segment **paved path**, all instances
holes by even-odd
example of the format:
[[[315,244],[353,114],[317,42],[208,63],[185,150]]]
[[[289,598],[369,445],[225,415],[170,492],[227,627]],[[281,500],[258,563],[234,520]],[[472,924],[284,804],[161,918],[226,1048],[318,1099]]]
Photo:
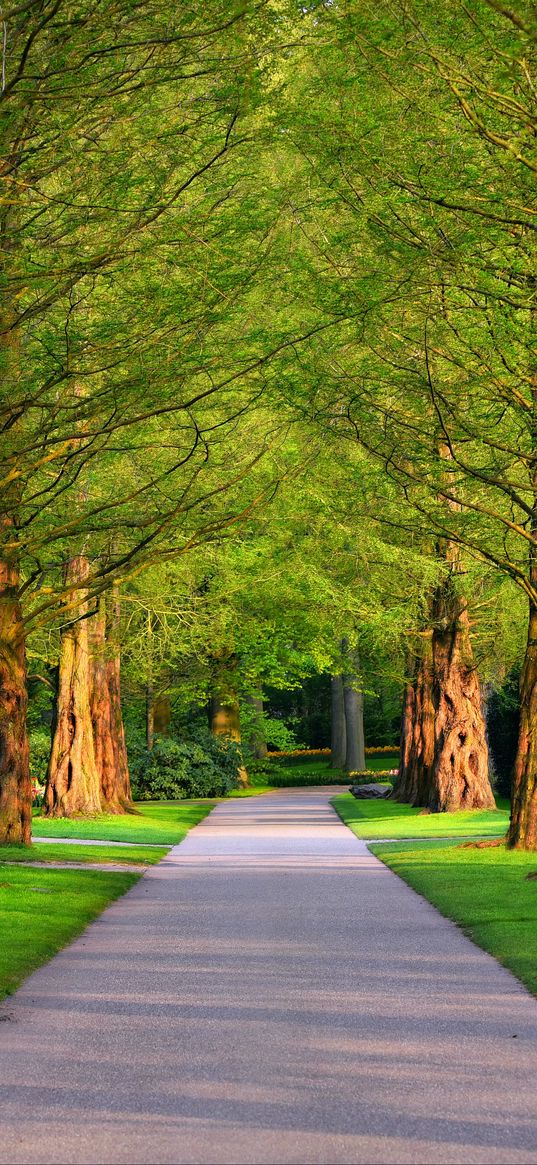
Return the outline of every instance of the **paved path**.
[[[332,790],[294,791],[221,804],[187,839],[49,965],[37,972],[4,1008],[0,1026],[1,1162],[158,1163],[325,1163],[410,1163],[537,1162],[537,1002],[506,972],[379,863],[337,819],[327,803]]]

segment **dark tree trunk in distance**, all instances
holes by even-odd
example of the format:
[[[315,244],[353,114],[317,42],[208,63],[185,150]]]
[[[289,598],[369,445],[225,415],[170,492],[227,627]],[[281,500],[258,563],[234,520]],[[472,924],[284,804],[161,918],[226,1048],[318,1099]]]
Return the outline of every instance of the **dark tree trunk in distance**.
[[[348,642],[345,638],[342,642],[342,655],[347,666],[346,671],[342,678],[346,733],[346,747],[345,770],[350,773],[365,770],[366,765],[363,714],[363,694],[359,687],[359,661],[357,652],[349,650]]]
[[[363,718],[363,693],[355,686],[356,682],[355,677],[344,677],[343,685],[346,729],[346,747],[345,770],[350,773],[364,771],[366,766]]]
[[[170,697],[165,693],[161,693],[154,698],[153,707],[153,725],[155,734],[169,737],[171,725],[171,708]]]
[[[342,675],[333,675],[331,679],[331,767],[336,770],[345,768],[346,752],[346,728],[343,683]]]

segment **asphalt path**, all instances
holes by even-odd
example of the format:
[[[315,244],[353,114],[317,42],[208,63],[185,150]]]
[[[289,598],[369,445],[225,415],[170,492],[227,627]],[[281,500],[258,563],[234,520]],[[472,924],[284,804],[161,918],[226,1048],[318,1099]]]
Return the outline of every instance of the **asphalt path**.
[[[508,973],[390,872],[339,822],[328,803],[333,790],[282,790],[265,796],[222,803],[130,891],[0,1007],[1,1163],[235,1163],[239,1165],[307,1163],[410,1163],[537,1162],[537,1001]]]

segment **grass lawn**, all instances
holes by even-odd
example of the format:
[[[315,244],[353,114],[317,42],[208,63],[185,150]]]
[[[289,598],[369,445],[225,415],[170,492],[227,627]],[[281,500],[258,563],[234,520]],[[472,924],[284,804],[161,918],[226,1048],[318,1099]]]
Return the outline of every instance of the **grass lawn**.
[[[107,905],[127,891],[139,879],[136,873],[108,873],[89,870],[47,870],[7,866],[0,869],[0,912],[2,919],[2,941],[0,945],[0,998],[13,992],[24,978],[76,937]]]
[[[537,853],[506,850],[503,846],[483,849],[465,848],[458,842],[429,842],[370,846],[372,852],[446,916],[456,922],[472,940],[513,972],[533,993],[537,995]],[[526,877],[530,873],[536,876],[530,880]]]
[[[91,846],[50,843],[34,843],[31,847],[21,846],[1,846],[0,851],[0,865],[30,861],[46,861],[55,862],[72,861],[88,863],[111,862],[122,864],[134,864],[149,865],[158,863],[168,851],[167,847],[114,846],[98,845]]]
[[[496,811],[488,810],[463,811],[457,813],[425,814],[418,808],[383,800],[358,800],[350,793],[335,796],[331,803],[342,820],[358,837],[370,839],[392,838],[396,839],[430,837],[501,836],[507,828],[509,817],[508,801],[500,800]]]
[[[50,819],[35,815],[33,822],[33,833],[39,837],[70,837],[90,840],[123,841],[143,844],[174,845],[182,841],[189,829],[203,819],[211,810],[217,802],[213,800],[186,800],[177,802],[140,802],[136,804],[137,813],[123,816],[105,815],[95,818]]]

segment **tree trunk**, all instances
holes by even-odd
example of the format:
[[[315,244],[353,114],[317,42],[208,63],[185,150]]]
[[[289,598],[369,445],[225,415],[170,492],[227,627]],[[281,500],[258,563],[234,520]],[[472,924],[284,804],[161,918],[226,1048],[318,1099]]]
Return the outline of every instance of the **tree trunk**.
[[[95,755],[91,705],[91,689],[92,673],[90,656],[88,618],[83,617],[87,613],[88,605],[83,588],[79,588],[77,620],[64,628],[61,634],[57,710],[57,719],[48,771],[44,805],[45,815],[56,817],[70,817],[76,815],[91,815],[101,812],[100,776]],[[80,554],[70,561],[66,574],[68,583],[80,583],[89,573],[87,558]]]
[[[449,812],[466,809],[495,809],[496,805],[489,778],[488,748],[481,699],[480,682],[472,651],[467,607],[456,601],[449,580],[437,590],[433,611],[435,622],[432,644],[433,656],[433,699],[435,710],[435,744],[434,777],[429,792],[428,807],[435,812]]]
[[[114,587],[112,593],[100,601],[98,613],[91,619],[90,638],[92,661],[91,710],[96,764],[100,777],[102,809],[109,813],[124,813],[132,807],[132,801],[120,695],[120,653],[118,633],[119,611],[117,591]]]
[[[355,677],[344,677],[343,687],[346,731],[346,749],[345,770],[350,773],[364,771],[366,766],[363,718],[363,694],[355,685],[357,681]]]
[[[465,603],[455,593],[451,574],[437,588],[431,604],[432,634],[422,636],[423,646],[414,683],[406,688],[403,713],[400,773],[393,792],[394,799],[427,808],[434,812],[451,812],[467,809],[496,808],[489,777],[485,721],[482,712],[480,685],[471,645],[468,612]]]
[[[27,701],[25,641],[21,607],[18,598],[19,572],[17,564],[3,559],[0,563],[0,844],[31,844],[32,797],[26,719]]]
[[[169,736],[171,724],[171,708],[170,699],[167,694],[161,693],[153,699],[153,723],[154,733],[164,736]]]
[[[392,795],[393,799],[413,805],[424,805],[433,777],[435,740],[434,725],[435,716],[432,694],[432,637],[430,633],[420,641],[420,653],[409,657],[409,671],[414,677],[405,684],[402,715],[399,771]]]
[[[342,653],[347,664],[351,664],[352,669],[342,677],[346,733],[346,747],[345,770],[350,773],[364,771],[366,766],[363,715],[363,694],[359,688],[359,663],[357,651],[350,652],[345,638],[342,642]]]
[[[507,845],[511,848],[537,850],[537,607],[530,601],[527,644],[520,686],[520,724],[517,754],[514,767],[510,824],[507,836]]]
[[[248,743],[248,748],[252,755],[257,760],[262,760],[266,758],[268,752],[267,745],[264,733],[263,710],[263,698],[259,695],[248,695],[244,698],[253,710],[253,723],[250,731]]]
[[[333,675],[331,679],[331,769],[341,769],[345,768],[346,752],[346,729],[343,684],[342,675]]]

